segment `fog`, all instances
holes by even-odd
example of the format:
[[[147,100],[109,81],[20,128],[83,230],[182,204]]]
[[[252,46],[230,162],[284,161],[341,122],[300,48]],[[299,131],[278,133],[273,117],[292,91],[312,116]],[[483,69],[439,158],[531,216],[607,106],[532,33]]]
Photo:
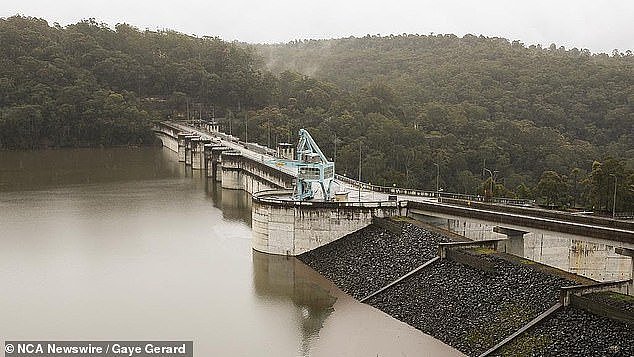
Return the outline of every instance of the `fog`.
[[[29,0],[4,0],[0,10],[0,18],[19,14],[44,18],[52,24],[56,22],[63,26],[83,19],[94,18],[111,26],[124,22],[142,29],[168,29],[199,36],[217,36],[225,40],[235,40],[256,43],[286,42],[297,39],[322,38],[410,33],[424,34],[451,33],[461,36],[467,34],[505,37],[511,40],[519,40],[527,45],[536,44],[583,48],[596,52],[611,53],[614,48],[623,52],[634,47],[634,0],[579,1],[567,0],[504,1],[500,0],[482,1],[457,1],[399,0],[393,1],[355,0],[345,1],[323,0],[317,1],[295,0],[264,1],[248,0],[214,1],[166,1],[158,0],[124,1],[120,0],[100,1],[73,0],[67,1]]]

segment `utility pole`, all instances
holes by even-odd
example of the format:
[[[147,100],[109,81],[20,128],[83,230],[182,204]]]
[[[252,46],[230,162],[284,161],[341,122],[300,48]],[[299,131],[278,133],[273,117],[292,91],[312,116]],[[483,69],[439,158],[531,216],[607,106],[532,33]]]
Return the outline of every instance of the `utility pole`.
[[[334,156],[333,163],[335,163],[335,168],[336,166],[337,149],[337,136],[335,131],[334,144]]]
[[[483,161],[483,168],[482,173],[482,177],[483,179],[485,175],[486,165],[486,158],[484,158]]]
[[[495,196],[493,194],[494,173],[495,174],[499,171],[495,170],[492,172],[491,170],[484,168],[482,169],[490,174],[491,181],[490,186],[491,197]]]
[[[248,142],[248,116],[246,112],[245,113],[245,142]]]
[[[267,147],[271,148],[271,142],[270,125],[270,118],[268,118],[267,121],[267,131],[268,129],[267,138]]]
[[[359,140],[359,159],[358,178],[359,186],[358,197],[359,203],[361,200],[361,165],[362,161],[361,144],[361,140]]]
[[[609,175],[614,177],[614,188],[613,205],[612,218],[615,219],[616,198],[617,196],[617,177],[615,174],[611,174]]]
[[[432,164],[435,165],[437,169],[436,182],[436,197],[439,198],[439,164],[435,163]]]

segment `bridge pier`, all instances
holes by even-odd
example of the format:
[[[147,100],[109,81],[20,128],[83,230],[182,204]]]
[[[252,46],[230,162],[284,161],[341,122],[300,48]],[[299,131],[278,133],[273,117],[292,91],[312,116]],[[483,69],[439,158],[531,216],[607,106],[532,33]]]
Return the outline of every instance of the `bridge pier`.
[[[187,133],[178,133],[177,135],[178,149],[177,154],[178,152],[178,161],[181,162],[185,162],[186,152],[186,136],[191,135]]]
[[[192,170],[201,170],[205,169],[205,158],[204,149],[205,145],[211,144],[211,140],[199,138],[193,138],[192,141],[192,153],[191,151],[192,159]]]
[[[632,296],[634,296],[634,249],[624,248],[615,248],[615,253],[616,253],[620,255],[627,256],[631,258],[631,271],[628,290],[628,294]]]
[[[498,246],[498,250],[521,257],[524,257],[524,248],[525,244],[524,239],[524,235],[529,233],[529,232],[508,228],[497,226],[493,228],[493,232],[506,235],[507,239],[500,242]]]
[[[201,139],[199,138],[192,138],[191,141],[191,165],[193,170],[200,170],[201,166],[200,155],[200,147]]]
[[[221,172],[221,187],[229,189],[243,189],[241,178],[241,172],[242,168],[241,161],[241,153],[237,151],[231,150],[222,153]]]
[[[188,135],[186,136],[185,137],[185,164],[191,166],[192,164],[192,141],[199,138],[199,136],[195,135]]]
[[[210,143],[204,145],[203,152],[204,168],[205,172],[205,176],[208,178],[212,177],[212,173],[211,169],[213,165],[212,164],[212,149],[213,145]]]
[[[210,177],[213,177],[215,181],[220,182],[222,181],[222,153],[231,150],[223,145],[213,145],[211,151],[211,158]]]

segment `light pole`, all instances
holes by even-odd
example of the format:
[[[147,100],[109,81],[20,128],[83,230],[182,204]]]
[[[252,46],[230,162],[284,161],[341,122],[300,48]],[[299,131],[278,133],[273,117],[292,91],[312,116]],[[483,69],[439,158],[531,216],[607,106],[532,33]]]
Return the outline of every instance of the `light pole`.
[[[496,170],[492,171],[486,168],[483,168],[483,170],[487,171],[490,175],[491,180],[490,187],[491,197],[493,197],[493,190],[494,176],[498,171]]]
[[[362,159],[361,144],[361,140],[359,140],[359,166],[358,173],[359,189],[358,193],[359,197],[358,196],[359,203],[361,200],[361,169]]]
[[[617,189],[617,177],[615,174],[611,174],[609,175],[614,177],[614,188],[613,205],[612,218],[615,219],[615,213]]]
[[[333,162],[335,165],[336,168],[337,149],[337,145],[338,141],[337,136],[335,131],[334,138],[334,157]]]
[[[437,169],[436,182],[436,196],[438,199],[439,193],[439,164],[435,163],[432,164],[435,165]]]

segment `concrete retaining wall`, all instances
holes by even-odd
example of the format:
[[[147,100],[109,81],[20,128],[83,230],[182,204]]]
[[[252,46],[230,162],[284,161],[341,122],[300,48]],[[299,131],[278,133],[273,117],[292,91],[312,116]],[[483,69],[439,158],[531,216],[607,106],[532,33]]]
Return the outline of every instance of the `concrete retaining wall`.
[[[580,296],[586,294],[610,291],[632,296],[634,292],[630,291],[632,279],[628,280],[608,282],[604,282],[588,285],[565,287],[561,288],[560,293],[560,301],[564,306],[568,306],[571,302],[574,295]]]
[[[442,198],[440,202],[456,205],[460,205],[475,208],[493,211],[526,215],[545,218],[549,218],[571,222],[623,229],[634,230],[634,222],[630,221],[615,220],[607,218],[582,215],[577,215],[565,212],[552,210],[517,206],[503,205],[482,202],[468,201],[463,200]]]
[[[371,224],[373,217],[384,217],[401,215],[406,208],[395,202],[391,202],[380,204],[376,203],[340,202],[299,202],[270,199],[277,194],[289,194],[291,191],[278,191],[254,196],[252,207],[252,247],[256,250],[267,253],[296,256],[334,241]]]
[[[492,262],[481,258],[475,255],[471,254],[459,249],[451,249],[447,251],[446,258],[453,261],[466,265],[470,266],[476,269],[490,273],[494,272],[494,266]]]
[[[634,314],[628,312],[606,304],[587,298],[582,295],[571,295],[571,305],[575,306],[600,316],[606,317],[634,325]]]
[[[495,223],[499,225],[514,225],[523,227],[534,228],[546,231],[558,232],[627,243],[631,244],[634,243],[634,232],[612,227],[595,225],[587,225],[565,220],[557,220],[552,218],[537,216],[531,216],[526,213],[522,214],[502,211],[492,211],[470,207],[444,205],[440,204],[424,202],[412,202],[410,204],[410,209],[423,214],[442,214],[473,219]]]
[[[496,225],[489,225],[464,219],[447,219],[447,228],[451,231],[459,234],[471,240],[479,240],[498,239],[505,238],[505,235],[496,233],[492,230]]]
[[[385,218],[374,217],[372,223],[382,228],[395,234],[401,236],[402,232],[405,222],[401,221],[396,221],[391,219]]]

